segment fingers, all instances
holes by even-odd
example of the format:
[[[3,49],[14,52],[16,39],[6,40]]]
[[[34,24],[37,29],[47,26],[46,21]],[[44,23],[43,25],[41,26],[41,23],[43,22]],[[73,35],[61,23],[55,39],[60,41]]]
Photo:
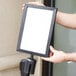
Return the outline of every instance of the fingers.
[[[25,5],[26,4],[22,4],[23,8]]]
[[[54,62],[52,58],[51,57],[45,58],[46,57],[41,57],[41,59],[49,62]]]
[[[42,3],[36,2],[28,2],[27,4],[39,5],[44,6]],[[24,8],[25,4],[22,5],[22,11]]]
[[[46,61],[50,61],[50,59],[49,58],[41,57],[41,59]]]
[[[28,2],[28,4],[40,5],[45,6],[41,3],[37,2]]]
[[[45,58],[47,57],[42,57],[40,58],[46,61],[53,62],[54,62],[53,59],[53,55],[56,50],[51,46],[50,45],[51,54],[50,52],[50,57]]]
[[[53,54],[54,53],[50,52],[49,56],[52,56]]]
[[[53,53],[56,51],[51,45],[50,47],[50,51]]]
[[[22,11],[24,8],[25,4],[22,4]]]

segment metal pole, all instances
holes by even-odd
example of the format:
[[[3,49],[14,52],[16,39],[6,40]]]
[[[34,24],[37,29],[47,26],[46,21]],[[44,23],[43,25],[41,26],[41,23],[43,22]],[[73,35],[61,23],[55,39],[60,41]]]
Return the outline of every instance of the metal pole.
[[[43,67],[42,72],[43,70],[42,75],[43,76],[53,76],[53,63],[48,63],[50,62],[43,61]],[[55,7],[55,0],[44,0],[44,5],[51,7]],[[51,40],[51,45],[54,46],[54,32],[53,30],[52,42]]]
[[[55,7],[55,0],[51,0],[51,7]]]

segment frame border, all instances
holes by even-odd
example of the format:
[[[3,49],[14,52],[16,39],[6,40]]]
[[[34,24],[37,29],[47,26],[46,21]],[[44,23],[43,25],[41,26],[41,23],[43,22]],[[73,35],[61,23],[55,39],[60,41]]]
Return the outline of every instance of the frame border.
[[[49,48],[52,37],[53,30],[55,18],[57,9],[55,8],[43,6],[30,4],[25,4],[24,11],[23,9],[23,14],[21,24],[19,35],[17,47],[17,51],[22,52],[23,52],[35,55],[47,57],[49,56],[49,53],[50,49]],[[51,23],[49,34],[47,44],[46,53],[44,54],[42,54],[30,51],[21,49],[20,47],[23,33],[24,25],[27,13],[27,10],[29,7],[34,8],[48,10],[53,10],[53,13],[52,24]]]

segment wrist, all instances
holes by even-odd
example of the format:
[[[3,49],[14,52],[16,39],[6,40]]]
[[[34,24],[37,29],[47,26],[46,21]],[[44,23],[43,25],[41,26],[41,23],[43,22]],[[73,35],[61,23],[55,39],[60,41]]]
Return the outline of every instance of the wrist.
[[[66,53],[65,60],[66,62],[71,61],[72,61],[72,53]]]
[[[58,11],[56,17],[56,23],[60,24],[61,19],[62,15],[62,13]]]

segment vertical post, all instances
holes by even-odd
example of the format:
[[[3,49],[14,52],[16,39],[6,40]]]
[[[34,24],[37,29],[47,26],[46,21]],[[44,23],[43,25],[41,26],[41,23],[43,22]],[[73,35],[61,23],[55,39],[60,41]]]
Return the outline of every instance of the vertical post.
[[[53,76],[53,63],[49,63],[49,76]],[[54,46],[54,27],[53,29],[52,40],[50,44],[53,46]],[[51,7],[55,7],[55,0],[51,0]]]
[[[55,0],[51,0],[51,7],[55,7]]]
[[[53,76],[53,63],[48,63],[50,62],[43,61],[42,64],[42,68],[43,66],[42,71],[42,76]],[[55,0],[44,0],[44,5],[51,7],[55,7]],[[54,27],[53,30],[52,40],[50,44],[53,46],[54,46]]]

